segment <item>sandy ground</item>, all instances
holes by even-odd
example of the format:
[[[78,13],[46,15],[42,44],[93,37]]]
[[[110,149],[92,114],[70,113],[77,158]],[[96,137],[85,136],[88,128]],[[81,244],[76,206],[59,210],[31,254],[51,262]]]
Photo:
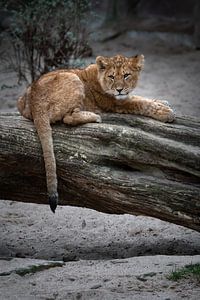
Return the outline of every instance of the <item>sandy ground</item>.
[[[0,285],[1,299],[110,299],[197,299],[200,292],[199,282],[191,278],[178,282],[174,282],[167,279],[168,275],[179,267],[188,264],[200,262],[200,242],[199,233],[179,226],[151,218],[139,216],[121,215],[123,216],[108,215],[84,208],[68,207],[58,207],[55,216],[51,213],[48,207],[44,205],[25,204],[9,201],[0,201],[1,236],[0,256],[4,259],[0,260],[0,272],[1,278]],[[23,277],[16,273],[19,268],[27,269],[27,267],[47,264],[47,260],[66,262],[62,267],[52,267],[48,270],[39,270],[35,273],[28,272]],[[14,258],[7,261],[6,257]]]
[[[49,208],[43,205],[27,204],[1,200],[0,205],[0,221],[1,225],[0,238],[0,276],[0,300],[29,299],[104,299],[108,300],[117,299],[200,299],[200,283],[190,278],[175,283],[167,279],[167,274],[181,266],[192,263],[200,262],[200,236],[197,232],[165,222],[148,217],[124,215],[120,216],[103,214],[88,209],[71,207],[58,207],[55,216],[50,212]],[[178,115],[187,115],[199,117],[200,111],[199,81],[200,65],[200,52],[192,50],[190,36],[162,35],[158,34],[129,32],[114,40],[103,43],[96,41],[104,37],[103,32],[93,41],[94,55],[109,55],[119,53],[130,55],[141,53],[145,54],[146,62],[139,85],[135,90],[138,95],[168,100],[175,109]],[[16,100],[24,87],[18,87],[16,81],[16,75],[0,73],[0,110],[16,110]],[[49,264],[51,260],[65,262],[62,267],[50,266],[48,270],[44,268],[33,272],[28,272],[23,276],[16,273],[19,268],[28,269],[32,266]],[[95,58],[87,59],[87,63],[93,62]]]
[[[186,263],[195,262],[199,260],[200,256],[194,258],[181,256],[173,258],[170,256],[152,256],[148,257],[141,257],[131,258],[124,260],[81,260],[77,262],[70,262],[62,267],[54,267],[53,265],[47,270],[22,276],[11,271],[24,264],[24,260],[20,259],[14,259],[10,262],[4,262],[4,269],[10,270],[10,276],[2,276],[1,283],[5,287],[1,290],[4,294],[4,299],[24,299],[49,299],[82,299],[86,300],[91,299],[113,300],[130,299],[134,300],[143,299],[166,299],[176,300],[179,299],[186,299],[195,300],[199,299],[200,288],[195,281],[188,283],[185,279],[179,284],[172,282],[167,279],[167,275],[173,266],[182,266]],[[24,271],[32,266],[43,265],[47,265],[46,261],[30,260],[26,260],[24,267]],[[7,287],[12,285],[12,290]],[[14,291],[16,296],[12,296]]]

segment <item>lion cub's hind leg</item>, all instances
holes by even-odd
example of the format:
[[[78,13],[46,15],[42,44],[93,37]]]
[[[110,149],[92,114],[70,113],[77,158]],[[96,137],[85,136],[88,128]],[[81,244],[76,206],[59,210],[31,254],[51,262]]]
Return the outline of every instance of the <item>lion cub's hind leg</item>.
[[[101,121],[101,117],[98,115],[92,112],[86,111],[82,111],[78,108],[76,109],[74,109],[73,113],[70,115],[66,114],[63,119],[63,122],[66,124],[74,126],[87,123],[93,123],[95,122],[100,123]]]

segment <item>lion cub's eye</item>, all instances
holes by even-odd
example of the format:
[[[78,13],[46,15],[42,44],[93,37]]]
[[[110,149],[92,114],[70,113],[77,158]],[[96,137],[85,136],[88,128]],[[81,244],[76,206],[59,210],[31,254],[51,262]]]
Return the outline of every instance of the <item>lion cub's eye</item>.
[[[114,76],[113,75],[109,75],[108,77],[113,80],[114,80]]]
[[[129,78],[131,74],[127,73],[125,74],[124,75],[124,79],[128,79]]]

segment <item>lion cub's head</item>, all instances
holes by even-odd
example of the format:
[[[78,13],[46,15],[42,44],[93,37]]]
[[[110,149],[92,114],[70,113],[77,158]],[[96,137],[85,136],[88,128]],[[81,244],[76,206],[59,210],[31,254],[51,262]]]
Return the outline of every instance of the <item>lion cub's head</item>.
[[[144,55],[139,55],[129,58],[125,57],[121,55],[118,55],[113,57],[107,57],[99,56],[96,58],[96,62],[98,69],[98,78],[101,86],[104,91],[109,94],[120,100],[122,99],[126,99],[129,93],[131,93],[135,87],[137,83],[139,75],[144,63]]]

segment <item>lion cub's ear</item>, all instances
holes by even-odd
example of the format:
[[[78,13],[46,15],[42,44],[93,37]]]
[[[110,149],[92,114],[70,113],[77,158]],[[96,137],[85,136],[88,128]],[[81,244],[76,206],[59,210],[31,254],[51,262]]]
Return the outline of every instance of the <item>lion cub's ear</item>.
[[[100,71],[101,70],[105,70],[108,65],[108,57],[98,56],[96,59],[96,63]]]
[[[143,68],[144,64],[144,55],[137,55],[133,57],[131,57],[131,62],[132,66],[138,70],[141,70]]]

